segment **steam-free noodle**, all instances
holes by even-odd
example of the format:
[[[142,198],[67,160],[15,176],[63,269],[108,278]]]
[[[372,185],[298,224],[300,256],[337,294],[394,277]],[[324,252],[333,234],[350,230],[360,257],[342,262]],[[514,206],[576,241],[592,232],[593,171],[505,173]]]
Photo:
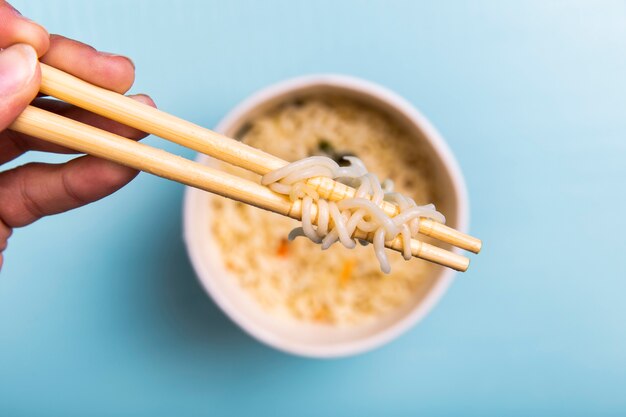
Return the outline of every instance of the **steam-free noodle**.
[[[314,156],[297,161],[263,176],[260,183],[268,186],[276,192],[289,195],[292,201],[302,199],[302,226],[293,230],[289,235],[290,240],[300,235],[305,236],[315,243],[322,243],[322,249],[326,249],[339,240],[346,248],[353,249],[357,244],[351,237],[357,229],[367,232],[374,232],[374,250],[382,271],[388,274],[391,270],[385,250],[385,242],[395,239],[398,234],[402,236],[404,258],[409,261],[412,257],[410,243],[411,237],[416,237],[419,229],[420,217],[429,218],[445,223],[445,217],[437,211],[433,204],[418,206],[413,199],[393,191],[393,187],[388,182],[386,193],[382,188],[377,176],[368,172],[361,160],[355,157],[346,156],[342,158],[351,164],[347,167],[340,167],[338,163],[328,157]],[[355,187],[357,191],[353,198],[345,199],[337,203],[320,199],[315,191],[304,184],[305,180],[316,177],[328,177]],[[398,204],[401,212],[392,219],[379,207],[383,200]],[[317,228],[312,226],[311,209],[314,199],[318,205],[319,216]],[[333,223],[334,228],[329,228],[330,219]]]

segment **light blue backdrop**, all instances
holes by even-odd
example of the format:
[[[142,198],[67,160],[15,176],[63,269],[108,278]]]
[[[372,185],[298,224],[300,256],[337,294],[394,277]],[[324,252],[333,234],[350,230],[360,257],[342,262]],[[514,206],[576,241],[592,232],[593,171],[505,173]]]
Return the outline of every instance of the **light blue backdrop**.
[[[237,328],[208,299],[194,278],[181,239],[181,200],[184,187],[145,174],[111,198],[73,212],[49,218],[13,234],[0,281],[0,416],[208,415],[345,416],[392,415],[624,415],[626,411],[626,275],[624,271],[626,219],[626,3],[622,1],[278,1],[119,1],[19,0],[14,6],[51,30],[133,57],[137,67],[136,92],[149,92],[162,109],[210,127],[242,98],[272,82],[307,73],[336,72],[360,76],[392,88],[418,106],[442,132],[459,160],[467,180],[472,204],[472,232],[485,240],[485,248],[425,322],[385,348],[357,357],[326,362],[292,357],[260,345]],[[192,153],[151,137],[148,142],[192,158]],[[28,159],[58,160],[32,154]]]

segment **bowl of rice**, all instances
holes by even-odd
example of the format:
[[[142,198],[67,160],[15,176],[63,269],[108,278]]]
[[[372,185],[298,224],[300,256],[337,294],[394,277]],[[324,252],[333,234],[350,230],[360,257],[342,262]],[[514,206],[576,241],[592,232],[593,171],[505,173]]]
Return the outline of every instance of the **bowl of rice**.
[[[203,287],[220,308],[245,331],[260,341],[285,352],[310,357],[340,357],[364,352],[389,342],[416,324],[430,311],[452,282],[455,272],[419,259],[404,260],[399,253],[389,253],[391,274],[383,274],[371,248],[358,246],[351,250],[335,245],[326,250],[305,238],[287,239],[288,234],[300,222],[192,188],[187,188],[184,205],[184,237],[192,264]],[[244,100],[221,121],[215,130],[289,161],[321,154],[341,163],[348,156],[356,156],[381,179],[393,181],[396,190],[413,198],[417,204],[434,203],[451,227],[466,233],[469,215],[466,187],[458,165],[446,143],[424,116],[402,97],[380,86],[357,78],[335,75],[316,75],[293,79],[269,87]],[[200,154],[196,161],[257,181],[260,176]]]

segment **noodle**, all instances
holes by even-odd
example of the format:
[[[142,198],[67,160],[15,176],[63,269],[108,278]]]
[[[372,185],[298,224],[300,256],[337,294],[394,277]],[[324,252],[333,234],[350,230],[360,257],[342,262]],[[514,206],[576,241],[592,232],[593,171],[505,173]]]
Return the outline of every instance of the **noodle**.
[[[434,205],[418,206],[411,198],[393,192],[393,185],[386,181],[384,189],[376,176],[368,172],[362,161],[355,157],[344,157],[350,164],[346,167],[340,167],[338,163],[327,157],[314,156],[294,162],[263,176],[260,182],[278,193],[289,195],[292,201],[302,199],[302,227],[294,229],[289,235],[290,241],[299,236],[305,236],[315,243],[322,243],[322,249],[327,249],[339,240],[346,248],[356,248],[356,240],[351,237],[357,229],[367,232],[375,232],[373,242],[374,250],[382,271],[388,274],[391,270],[385,249],[385,242],[395,239],[399,234],[402,238],[403,256],[408,261],[411,257],[411,239],[418,233],[420,217],[430,218],[440,222],[445,222],[444,216],[436,210]],[[358,184],[355,197],[335,202],[316,198],[317,193],[305,185],[304,181],[316,177],[325,177],[349,184]],[[379,206],[383,200],[396,202],[400,210],[399,214],[393,218],[387,215]],[[313,226],[311,211],[313,200],[318,203],[318,227]],[[329,229],[329,217],[333,222],[333,227]]]

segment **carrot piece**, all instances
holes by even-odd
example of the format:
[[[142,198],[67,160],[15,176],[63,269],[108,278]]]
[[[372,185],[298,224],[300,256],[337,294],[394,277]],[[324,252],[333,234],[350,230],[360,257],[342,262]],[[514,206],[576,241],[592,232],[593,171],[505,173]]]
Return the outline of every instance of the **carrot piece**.
[[[349,259],[344,262],[342,270],[339,276],[339,283],[341,287],[343,287],[349,283],[349,282],[352,278],[353,272],[355,265],[355,260],[353,259]]]
[[[280,242],[276,252],[276,255],[280,257],[287,257],[289,254],[289,242],[288,240],[283,238]]]

